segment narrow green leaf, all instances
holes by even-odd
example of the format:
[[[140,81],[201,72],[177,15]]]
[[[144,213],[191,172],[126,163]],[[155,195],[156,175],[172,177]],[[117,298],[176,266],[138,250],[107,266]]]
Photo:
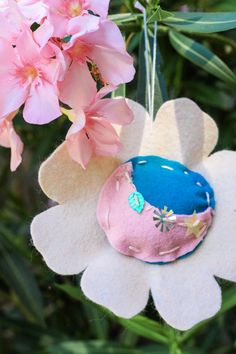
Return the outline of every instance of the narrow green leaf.
[[[109,15],[109,19],[119,25],[120,24],[127,23],[131,23],[129,22],[135,21],[139,18],[142,18],[142,14],[135,14],[129,13],[125,13],[123,14],[119,14]]]
[[[208,49],[201,44],[191,39],[184,35],[174,31],[170,31],[169,34],[171,44],[175,48],[177,52],[185,58],[201,68],[209,73],[226,82],[232,85],[236,85],[236,76],[228,66],[216,55]]]
[[[154,116],[160,107],[168,98],[166,85],[164,77],[161,71],[162,59],[158,44],[156,42],[156,49],[155,56],[156,54],[155,63],[156,61],[155,70],[155,74],[154,97]],[[138,78],[137,101],[141,104],[146,108],[148,107],[148,95],[147,78],[145,66],[145,46],[144,35],[142,31],[139,50]],[[152,67],[154,58],[153,57],[153,50],[154,44],[153,35],[149,34],[149,39],[150,51],[149,60],[150,70]]]
[[[174,12],[172,17],[164,19],[161,22],[176,29],[180,31],[196,33],[209,33],[220,32],[230,30],[236,28],[236,12],[207,13],[195,12],[189,12],[185,13],[181,12]]]
[[[147,318],[143,316],[137,316],[130,320],[127,320],[119,318],[118,321],[120,324],[129,330],[141,336],[160,343],[164,344],[168,343],[168,338],[166,334],[165,327],[157,322],[154,321]]]
[[[161,324],[157,322],[140,315],[128,320],[117,317],[108,310],[98,305],[91,303],[83,294],[79,288],[68,285],[56,285],[57,288],[63,291],[76,300],[80,301],[98,309],[103,313],[121,325],[128,330],[145,338],[164,344],[168,342],[166,327]]]
[[[152,23],[156,21],[163,21],[168,18],[170,18],[175,15],[171,14],[173,13],[164,10],[159,6],[158,6],[154,13],[149,17],[147,22],[150,23]]]
[[[39,290],[36,282],[33,276],[26,263],[13,249],[9,250],[5,242],[3,237],[0,237],[0,274],[13,292],[16,294],[20,308],[28,320],[41,325],[44,325],[43,308],[41,294]]]
[[[143,352],[137,349],[127,348],[121,347],[116,343],[107,342],[101,341],[69,341],[63,342],[49,347],[45,353],[52,354],[143,354]]]
[[[126,97],[126,84],[123,84],[119,86],[116,90],[112,92],[112,98],[119,97]]]

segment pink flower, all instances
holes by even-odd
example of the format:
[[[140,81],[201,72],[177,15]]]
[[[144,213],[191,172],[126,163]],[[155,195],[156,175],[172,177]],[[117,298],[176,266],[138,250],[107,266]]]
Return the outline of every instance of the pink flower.
[[[94,14],[98,15],[103,18],[107,18],[109,4],[110,0],[50,0],[44,0],[45,4],[48,5],[49,12],[48,16],[50,21],[54,27],[54,36],[62,38],[67,34],[67,28],[70,23],[71,19],[76,18],[84,14],[88,13],[88,10],[91,10]]]
[[[69,130],[66,138],[68,151],[72,159],[81,164],[82,168],[86,168],[90,160],[93,155],[101,156],[114,156],[119,152],[122,147],[117,133],[112,124],[127,125],[133,120],[133,114],[127,104],[125,99],[101,99],[102,96],[108,94],[106,88],[97,93],[96,85],[89,73],[82,64],[78,64],[71,67],[67,79],[69,83],[71,80],[80,82],[80,88],[77,84],[77,91],[70,91],[67,101],[74,109],[69,111],[63,110],[73,122],[72,126]]]
[[[28,30],[24,30],[19,36],[16,41],[16,46],[14,49],[11,44],[4,39],[0,39],[0,117],[6,116],[19,108],[24,104],[23,117],[28,123],[39,124],[45,124],[59,117],[61,113],[59,105],[57,83],[61,68],[59,60],[55,58],[51,59],[42,55],[42,47],[38,44],[41,38],[44,45],[46,41],[44,37],[37,37],[37,31],[33,33]],[[34,37],[38,39],[36,43]]]
[[[11,150],[11,158],[10,167],[12,172],[15,171],[22,161],[22,157],[21,156],[23,152],[23,144],[20,138],[15,131],[12,121],[15,116],[17,113],[17,111],[12,113],[8,116],[0,119],[0,145],[6,148],[10,148]]]
[[[35,0],[1,0],[0,11],[8,21],[10,25],[19,27],[22,21],[26,23],[30,26],[35,22],[40,23],[42,19],[46,17],[48,12],[47,6],[41,1]]]
[[[72,36],[69,42],[64,44],[64,50],[71,59],[74,65],[81,63],[87,68],[87,63],[90,63],[95,70],[96,76],[98,73],[99,80],[105,84],[109,84],[114,86],[131,81],[134,77],[135,71],[132,57],[127,52],[123,38],[117,26],[112,22],[108,20],[100,20],[100,22],[96,24],[92,18],[98,19],[99,18],[91,15],[88,23],[87,15],[72,20],[68,28],[69,32]],[[76,85],[81,83],[73,81],[74,89],[76,89]]]

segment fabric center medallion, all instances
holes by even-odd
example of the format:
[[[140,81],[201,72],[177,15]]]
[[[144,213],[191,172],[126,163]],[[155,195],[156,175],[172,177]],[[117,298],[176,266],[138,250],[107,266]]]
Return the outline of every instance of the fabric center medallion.
[[[215,205],[214,193],[208,182],[201,175],[190,170],[180,163],[155,156],[139,156],[118,167],[106,182],[101,191],[97,209],[97,218],[109,241],[113,248],[124,255],[134,257],[148,263],[162,264],[172,262],[178,259],[191,254],[203,241],[212,222]]]

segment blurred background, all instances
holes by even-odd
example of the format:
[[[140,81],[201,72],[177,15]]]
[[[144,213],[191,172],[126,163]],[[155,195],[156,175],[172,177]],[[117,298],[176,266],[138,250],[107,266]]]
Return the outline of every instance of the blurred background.
[[[83,298],[79,285],[79,278],[57,276],[48,269],[31,243],[29,228],[32,218],[38,213],[48,208],[50,203],[41,191],[37,182],[37,176],[39,165],[63,140],[70,124],[64,117],[45,127],[28,125],[18,116],[16,128],[25,143],[24,161],[16,173],[9,173],[9,150],[0,147],[0,354],[94,354],[98,353],[129,354],[187,354],[210,353],[215,354],[236,353],[236,286],[227,282],[220,281],[223,288],[223,306],[221,311],[214,319],[205,322],[183,334],[168,327],[158,316],[151,301],[143,315],[129,321],[119,319]],[[236,149],[236,83],[234,75],[236,71],[236,29],[217,33],[201,33],[197,30],[191,33],[175,32],[171,34],[167,23],[161,22],[158,27],[157,75],[156,109],[164,99],[186,96],[194,100],[209,114],[216,120],[220,131],[220,137],[217,149]],[[134,17],[133,1],[111,0],[110,14],[114,15],[128,13],[132,15],[124,21],[122,16],[115,19],[126,39],[129,52],[133,55],[137,72],[136,79],[119,92],[126,90],[126,96],[137,100],[145,104],[145,65],[143,65],[143,38],[142,19]],[[236,0],[210,0],[186,1],[165,0],[160,3],[163,10],[189,12],[189,11],[212,12],[236,11]],[[209,65],[196,61],[194,54],[185,53],[176,44],[177,35],[181,33],[181,41],[205,55],[207,62],[215,62],[221,70],[214,72]],[[151,20],[149,31],[151,46],[153,39],[153,24]],[[150,4],[149,14],[151,17],[153,9]]]

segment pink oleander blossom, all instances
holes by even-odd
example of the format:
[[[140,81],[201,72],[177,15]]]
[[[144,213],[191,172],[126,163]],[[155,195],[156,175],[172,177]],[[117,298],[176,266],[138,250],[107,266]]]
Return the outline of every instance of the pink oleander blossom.
[[[0,121],[0,146],[11,149],[11,157],[10,168],[12,172],[14,172],[22,162],[22,158],[21,156],[23,152],[23,144],[19,136],[16,132],[13,125],[12,121],[15,116],[17,113],[17,111],[10,114],[6,117],[1,118]]]
[[[90,20],[90,26],[84,29],[83,25],[86,20],[86,15],[72,20],[68,28],[69,32],[72,36],[69,42],[65,43],[63,47],[66,55],[70,57],[72,61],[72,65],[78,65],[82,63],[86,68],[88,67],[87,63],[89,63],[96,66],[100,75],[100,81],[115,87],[123,83],[129,82],[133,79],[135,72],[133,64],[133,59],[127,52],[123,38],[117,26],[112,22],[108,20],[100,20],[97,30],[94,21]],[[77,83],[73,81],[73,85],[77,85]]]
[[[23,18],[29,25],[31,25],[36,22],[39,23],[46,17],[48,13],[48,9],[46,5],[42,1],[34,0],[1,0],[0,7],[0,11],[5,17],[11,25],[19,25],[19,21],[21,22]]]
[[[103,18],[107,18],[109,4],[110,0],[50,0],[44,0],[44,2],[48,7],[48,17],[50,21],[54,27],[54,36],[61,38],[68,34],[67,32],[67,28],[70,23],[71,19],[80,17],[84,14],[88,13],[88,10],[91,10],[94,14],[98,15]]]
[[[81,63],[76,66],[71,67],[68,80],[77,80],[80,76],[80,89],[77,84],[77,91],[70,94],[67,101],[75,108],[67,113],[73,122],[69,130],[66,138],[68,151],[72,159],[81,164],[82,168],[86,168],[90,160],[93,155],[102,156],[114,156],[119,152],[122,147],[117,133],[112,124],[125,125],[130,123],[133,119],[133,115],[124,98],[114,99],[100,99],[109,91],[105,89],[97,93],[96,85],[89,73]]]
[[[23,117],[28,123],[37,124],[45,124],[57,118],[61,115],[58,96],[58,90],[57,85],[61,67],[58,58],[50,59],[42,55],[42,48],[35,40],[32,32],[28,30],[24,30],[19,36],[16,41],[16,46],[14,49],[10,43],[3,39],[0,39],[0,117],[5,116],[18,109],[24,104]]]

